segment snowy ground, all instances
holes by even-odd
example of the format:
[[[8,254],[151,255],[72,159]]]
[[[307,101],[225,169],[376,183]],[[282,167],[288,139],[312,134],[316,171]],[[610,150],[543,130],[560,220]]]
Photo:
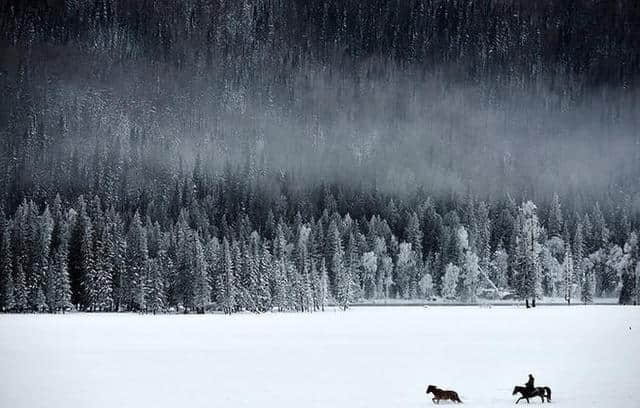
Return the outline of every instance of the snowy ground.
[[[238,315],[176,315],[142,316],[134,314],[0,315],[0,407],[145,407],[162,408],[166,407],[383,408],[415,408],[432,406],[424,393],[427,383],[457,389],[468,407],[505,407],[513,405],[512,386],[524,382],[531,371],[539,384],[552,386],[554,407],[640,407],[640,308],[612,306],[556,307],[530,309],[503,307],[387,307],[355,308],[345,313]]]

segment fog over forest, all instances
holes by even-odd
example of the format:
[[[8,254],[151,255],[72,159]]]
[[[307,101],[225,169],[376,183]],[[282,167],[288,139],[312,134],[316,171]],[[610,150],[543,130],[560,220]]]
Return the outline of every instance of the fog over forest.
[[[1,63],[3,155],[6,185],[15,180],[18,195],[31,195],[30,182],[49,191],[60,174],[38,174],[77,159],[79,167],[88,166],[95,148],[105,148],[117,138],[125,151],[132,148],[132,133],[140,134],[143,163],[152,172],[191,168],[198,153],[207,171],[216,172],[229,163],[242,166],[249,155],[273,173],[289,172],[303,178],[305,187],[319,182],[370,183],[393,193],[413,192],[422,185],[430,192],[523,193],[533,198],[555,192],[637,192],[640,154],[638,82],[639,50],[638,5],[631,1],[602,2],[581,0],[568,2],[486,1],[241,1],[132,1],[88,1],[4,1],[2,6],[2,56]],[[84,177],[68,181],[83,188]],[[32,138],[34,146],[23,146],[24,138]],[[23,169],[19,161],[34,153]]]
[[[293,248],[276,255],[277,224],[284,240],[294,246],[312,236],[324,241],[333,221],[340,246],[349,247],[350,235],[364,235],[353,259],[375,251],[377,264],[387,254],[396,266],[403,242],[412,242],[412,278],[402,285],[394,268],[394,288],[386,296],[418,297],[419,281],[429,273],[439,294],[447,265],[461,264],[466,250],[477,252],[481,268],[489,270],[492,254],[503,247],[510,256],[516,252],[519,216],[522,229],[537,213],[525,204],[532,199],[539,211],[541,244],[554,237],[558,266],[569,251],[581,261],[601,249],[602,275],[612,247],[624,252],[640,222],[640,5],[637,1],[467,0],[143,0],[1,0],[0,5],[0,198],[6,250],[0,250],[12,287],[23,278],[30,308],[38,310],[47,294],[47,268],[59,261],[69,270],[74,305],[95,309],[142,309],[136,290],[116,280],[140,274],[138,269],[115,271],[111,257],[107,267],[82,264],[88,250],[99,264],[102,235],[111,224],[127,249],[144,235],[144,270],[147,256],[160,262],[163,247],[174,265],[163,271],[163,304],[193,305],[194,287],[169,281],[180,258],[176,235],[181,227],[196,235],[188,251],[209,248],[206,265],[184,265],[184,271],[208,270],[207,287],[198,305],[220,302],[225,273],[222,239],[238,243],[238,253],[267,250],[284,265]],[[635,274],[632,254],[620,265],[611,260],[612,272],[595,288],[618,297],[625,273]],[[339,301],[335,241],[333,249],[308,249],[318,268],[322,257],[327,262],[329,291]],[[85,277],[102,269],[109,291],[109,307],[91,298]],[[578,229],[591,240],[584,254],[563,246],[574,245]],[[515,287],[519,268],[510,257],[505,287]],[[360,275],[358,296],[374,296]],[[446,245],[463,248],[456,254],[445,260]],[[374,217],[382,217],[385,227],[365,226]],[[487,230],[481,233],[477,214],[485,214]],[[387,248],[375,247],[375,236],[383,237]],[[17,233],[23,221],[34,233]],[[348,263],[354,286],[357,266]],[[47,253],[44,261],[29,244]],[[469,235],[466,249],[459,226]]]

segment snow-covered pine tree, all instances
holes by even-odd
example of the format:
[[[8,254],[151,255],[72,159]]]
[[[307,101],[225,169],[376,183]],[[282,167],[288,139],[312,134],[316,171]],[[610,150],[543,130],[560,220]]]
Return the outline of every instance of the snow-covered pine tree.
[[[10,239],[10,231],[9,224],[5,217],[4,212],[0,210],[0,279],[0,311],[12,311],[15,307],[14,288],[12,266],[12,259]]]
[[[245,276],[245,268],[243,252],[240,242],[236,240],[232,240],[231,245],[231,251],[233,258],[233,279],[235,287],[235,295],[236,311],[247,310],[247,306],[249,302],[247,289],[245,286],[246,281]]]
[[[519,210],[518,221],[518,234],[516,240],[517,276],[517,291],[521,299],[525,299],[528,306],[530,298],[534,308],[536,299],[542,295],[540,253],[542,248],[539,242],[541,230],[536,212],[536,207],[530,200],[523,203]]]
[[[126,259],[126,240],[124,232],[124,223],[114,208],[109,208],[105,214],[105,223],[102,241],[103,247],[103,253],[107,260],[106,260],[111,279],[111,286],[112,310],[119,311],[124,307],[123,299],[125,284],[127,276]]]
[[[312,274],[310,265],[306,272],[302,276],[302,298],[303,311],[310,312],[314,312],[314,301],[312,279]]]
[[[41,215],[37,217],[32,245],[32,255],[33,267],[30,280],[31,280],[29,292],[29,306],[31,310],[38,311],[43,311],[48,309],[45,293],[46,291],[46,284],[49,273],[49,266],[50,247],[53,228],[53,220],[49,209],[47,205]]]
[[[582,226],[579,221],[576,226],[576,229],[573,240],[572,250],[574,265],[574,283],[576,284],[575,297],[582,299],[582,289],[589,286],[587,282],[586,286],[584,281],[585,275],[585,271],[583,270],[584,262],[584,240],[582,230]]]
[[[498,287],[503,289],[507,287],[508,269],[509,266],[508,261],[508,254],[502,245],[502,243],[500,240],[498,247],[494,252],[492,256],[490,267],[491,272],[490,276],[492,280]]]
[[[443,299],[452,300],[456,299],[459,274],[459,268],[451,263],[449,263],[446,267],[444,275],[442,281],[442,287],[441,291]]]
[[[103,225],[96,233],[95,243],[93,253],[93,267],[88,271],[86,283],[87,284],[86,291],[88,299],[88,306],[90,311],[109,311],[113,309],[114,302],[112,297],[113,291],[113,266],[112,262],[113,256],[113,252],[107,226]]]
[[[595,280],[593,274],[593,268],[588,265],[589,261],[588,258],[583,258],[580,262],[580,269],[582,272],[582,276],[581,299],[584,304],[588,304],[593,303],[595,290]]]
[[[635,299],[634,304],[636,305],[640,305],[640,260],[636,263],[635,274]]]
[[[385,272],[383,269],[383,259],[387,254],[387,249],[385,239],[374,234],[372,238],[373,246],[373,251],[377,259],[377,262],[375,278],[374,298],[380,298],[385,297]]]
[[[382,257],[380,262],[379,273],[382,283],[382,289],[379,293],[386,299],[390,298],[392,291],[393,287],[395,283],[393,279],[393,261],[391,257],[386,255]]]
[[[487,205],[483,200],[478,205],[476,213],[477,225],[477,236],[475,240],[475,252],[477,253],[479,260],[479,267],[486,275],[488,278],[491,262],[491,223],[489,213],[489,209]]]
[[[54,283],[53,302],[52,306],[54,311],[60,311],[64,312],[73,307],[71,300],[71,288],[68,270],[67,269],[67,245],[65,241],[59,245],[54,255],[53,264]]]
[[[425,299],[429,299],[434,295],[434,291],[432,275],[428,273],[424,273],[420,281],[420,286],[421,296]]]
[[[211,298],[214,302],[218,292],[217,286],[218,282],[218,275],[220,270],[221,248],[218,238],[214,236],[210,238],[204,247],[205,253],[205,259],[208,266],[208,278],[211,285]],[[160,259],[160,254],[164,253],[166,254],[170,247],[169,242],[165,237],[163,237],[158,256]],[[165,282],[169,282],[173,273],[169,274],[165,269]],[[172,257],[165,255],[170,261]]]
[[[563,264],[564,288],[564,297],[566,302],[570,305],[571,301],[574,296],[574,281],[575,275],[573,257],[570,244],[566,244],[565,255]]]
[[[13,278],[14,292],[14,301],[15,305],[14,309],[19,312],[23,312],[27,310],[27,295],[26,278],[22,264],[19,259],[15,260],[14,258],[14,274]]]
[[[466,230],[463,226],[460,226],[458,230],[458,243],[460,246],[460,251],[462,254],[462,265],[460,273],[460,281],[458,285],[458,291],[462,300],[466,302],[476,302],[476,294],[478,286],[480,273],[479,260],[478,256],[473,251],[468,240],[468,234]]]
[[[322,311],[324,311],[328,303],[328,300],[330,295],[328,273],[324,258],[322,258],[321,261],[320,269],[319,273],[320,277],[320,284],[319,289],[320,287],[319,298],[319,304]]]
[[[235,273],[238,291],[238,299],[237,297],[238,307],[241,310],[252,311],[255,309],[253,298],[251,291],[251,273],[253,261],[251,255],[248,239],[243,238],[239,241],[234,241],[232,244],[232,249],[234,252],[234,257]]]
[[[351,295],[353,299],[362,297],[361,286],[362,288],[362,280],[360,275],[361,269],[360,259],[361,261],[358,245],[354,233],[349,233],[345,255],[344,263],[349,275],[351,278]]]
[[[86,206],[83,196],[79,196],[76,209],[69,212],[70,234],[68,252],[68,267],[71,284],[72,294],[72,303],[81,310],[87,306],[86,283],[88,268],[92,266],[92,260],[93,256],[92,251],[93,246],[91,221],[87,213]]]
[[[207,305],[210,303],[211,291],[208,273],[208,267],[206,263],[204,251],[197,232],[193,236],[192,275],[194,280],[193,284],[194,290],[194,307],[198,313],[203,314]]]
[[[248,254],[249,258],[247,261],[249,277],[249,295],[251,299],[250,310],[253,312],[259,312],[260,280],[260,239],[259,235],[256,231],[252,231],[250,238],[250,241],[248,247]]]
[[[285,235],[284,227],[282,221],[279,221],[276,227],[275,236],[273,243],[273,255],[275,259],[279,261],[284,259],[287,251],[288,244]]]
[[[374,251],[370,251],[363,253],[361,261],[363,273],[362,291],[365,298],[370,299],[376,297],[376,276],[378,265],[378,259]]]
[[[139,213],[136,211],[131,222],[127,236],[126,257],[126,270],[127,278],[124,287],[124,299],[128,309],[138,311],[144,311],[146,306],[146,276],[148,256],[146,233],[140,219]]]
[[[11,239],[12,238],[11,252],[13,256],[13,279],[14,289],[15,311],[22,312],[28,310],[29,304],[30,285],[32,282],[31,273],[33,245],[32,245],[34,234],[34,220],[30,210],[30,207],[25,198],[16,211],[12,225]]]
[[[165,287],[162,266],[158,258],[149,258],[146,265],[148,280],[147,300],[146,300],[147,310],[154,314],[163,311],[165,307]]]
[[[601,295],[610,297],[614,295],[620,278],[628,268],[628,260],[624,253],[624,250],[618,245],[610,245],[608,252],[604,252],[606,255],[603,270],[602,268],[600,278],[601,290]]]
[[[272,285],[273,301],[273,305],[278,308],[279,311],[284,311],[288,310],[288,296],[287,289],[288,285],[287,274],[288,274],[287,267],[287,261],[284,259],[275,259],[273,263],[273,281]]]
[[[344,254],[341,243],[339,244],[332,256],[331,270],[335,273],[335,298],[338,305],[344,310],[348,309],[350,303],[352,299],[352,283],[349,271],[344,264]]]
[[[224,312],[224,313],[229,314],[234,312],[236,308],[236,296],[234,270],[233,257],[229,243],[226,237],[223,238],[222,248],[221,271],[218,276],[219,278],[218,288],[219,292],[216,297],[218,303]]]
[[[312,311],[316,311],[320,310],[320,275],[317,262],[316,257],[312,256],[310,259],[310,280],[312,295]]]
[[[181,306],[186,313],[193,305],[193,280],[191,274],[191,266],[192,248],[190,243],[192,232],[187,221],[188,215],[184,209],[180,214],[178,225],[176,226],[175,259],[175,277],[173,285],[173,294],[177,302],[179,309]]]
[[[96,311],[100,302],[100,292],[101,286],[98,282],[98,276],[101,274],[97,271],[93,248],[93,229],[91,221],[87,214],[81,222],[81,228],[83,228],[81,245],[80,249],[81,257],[80,265],[82,273],[82,284],[84,296],[83,302],[83,307],[91,311]]]
[[[335,253],[338,252],[339,247],[341,251],[341,237],[339,229],[338,231],[337,223],[332,219],[329,224],[325,239],[325,249],[324,247],[325,260],[327,267],[329,279],[329,285],[331,289],[335,289],[335,272],[332,268],[333,258]]]
[[[309,311],[313,309],[313,304],[311,288],[311,262],[308,244],[311,231],[308,225],[303,225],[299,213],[297,219],[299,224],[297,230],[297,241],[294,251],[293,260],[295,267],[292,269],[294,277],[292,280],[293,291],[295,292],[295,302],[297,305],[297,309],[304,311]]]
[[[267,242],[263,242],[261,246],[259,267],[258,270],[259,271],[258,284],[256,299],[258,311],[263,312],[271,310],[272,304],[272,300],[270,286],[272,267],[272,261]]]
[[[637,281],[636,272],[638,264],[640,261],[640,246],[636,232],[631,232],[624,248],[624,259],[620,274],[621,286],[619,297],[619,304],[633,304],[636,299],[636,292],[638,289],[636,286]]]
[[[397,257],[394,281],[396,285],[396,293],[398,297],[405,298],[410,298],[411,286],[417,265],[416,264],[415,254],[410,243],[402,242],[399,246],[399,251]]]
[[[420,268],[422,265],[423,256],[422,249],[423,234],[420,225],[420,221],[415,211],[410,213],[407,221],[407,225],[405,229],[405,238],[408,243],[411,244],[411,250],[414,251],[415,257],[416,267]]]
[[[461,295],[462,299],[467,302],[476,302],[477,299],[476,295],[480,273],[479,260],[478,256],[469,249],[465,254],[462,269],[462,277],[463,289]]]

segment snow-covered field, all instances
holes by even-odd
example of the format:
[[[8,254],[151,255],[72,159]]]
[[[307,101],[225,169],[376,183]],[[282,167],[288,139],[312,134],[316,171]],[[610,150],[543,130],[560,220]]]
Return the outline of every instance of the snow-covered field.
[[[468,407],[510,407],[516,399],[510,395],[514,385],[524,383],[529,372],[533,373],[538,384],[551,386],[554,407],[640,407],[640,308],[612,306],[556,307],[530,309],[506,307],[372,307],[312,314],[220,315],[138,315],[132,314],[0,315],[0,407],[120,407],[163,407],[384,408],[418,408],[432,405],[423,392],[429,383],[456,389]]]

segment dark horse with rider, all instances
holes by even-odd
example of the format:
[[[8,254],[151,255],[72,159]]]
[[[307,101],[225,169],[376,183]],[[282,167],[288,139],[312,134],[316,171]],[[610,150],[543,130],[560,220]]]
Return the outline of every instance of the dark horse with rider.
[[[515,386],[512,395],[521,394],[521,397],[516,401],[516,405],[521,399],[526,399],[527,403],[529,403],[529,398],[540,397],[543,403],[545,402],[545,397],[547,402],[551,402],[551,389],[545,386],[541,387],[535,387],[534,383],[535,379],[530,373],[528,380],[524,387],[522,386]]]

